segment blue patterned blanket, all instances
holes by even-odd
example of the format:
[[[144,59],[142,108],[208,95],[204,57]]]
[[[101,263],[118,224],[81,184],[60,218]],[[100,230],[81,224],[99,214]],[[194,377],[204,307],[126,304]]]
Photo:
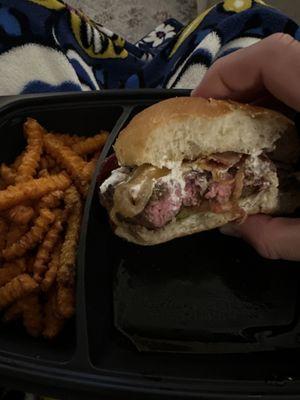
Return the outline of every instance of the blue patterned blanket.
[[[0,0],[0,95],[47,92],[89,90],[119,88],[194,88],[200,81],[211,64],[221,57],[240,48],[248,46],[275,32],[285,32],[299,39],[300,33],[298,25],[278,10],[268,6],[262,0],[226,0],[202,13],[186,26],[173,19],[167,20],[135,44],[130,43],[121,37],[59,0]]]

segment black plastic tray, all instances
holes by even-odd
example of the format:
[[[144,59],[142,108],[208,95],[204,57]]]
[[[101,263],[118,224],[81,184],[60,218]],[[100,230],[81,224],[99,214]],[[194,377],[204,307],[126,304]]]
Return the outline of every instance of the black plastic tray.
[[[121,128],[140,110],[160,100],[173,96],[188,95],[186,91],[142,90],[136,91],[115,91],[4,98],[0,99],[0,161],[10,162],[24,146],[21,127],[26,116],[36,117],[48,129],[91,136],[101,128],[113,130],[98,163],[86,204],[78,255],[77,288],[77,316],[55,343],[32,339],[21,330],[11,326],[0,326],[0,384],[29,391],[51,395],[63,399],[150,399],[154,398],[243,399],[257,398],[286,400],[300,398],[300,352],[297,348],[300,342],[299,317],[299,264],[264,261],[242,242],[222,236],[216,231],[177,240],[168,244],[146,249],[126,243],[112,235],[105,212],[99,205],[96,179],[104,157],[111,152],[111,146]],[[147,352],[138,352],[135,345]],[[202,285],[201,293],[196,290]],[[120,334],[120,328],[127,336]]]

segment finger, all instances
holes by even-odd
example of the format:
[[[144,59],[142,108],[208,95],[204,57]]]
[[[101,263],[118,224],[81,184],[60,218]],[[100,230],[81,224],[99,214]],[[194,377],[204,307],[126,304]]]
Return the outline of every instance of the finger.
[[[284,218],[274,218],[264,215],[250,216],[243,225],[231,224],[220,229],[222,233],[243,238],[255,248],[260,255],[266,258],[275,260],[278,259],[283,259],[293,261],[300,261],[300,219]]]
[[[256,106],[265,107],[281,113],[285,115],[289,118],[293,120],[294,120],[297,114],[296,111],[291,108],[287,106],[282,102],[277,99],[269,93],[266,93],[265,95],[258,98],[253,101],[250,103]]]
[[[197,96],[219,98],[230,98],[234,100],[247,101],[251,101],[267,91],[275,97],[295,110],[300,111],[300,43],[290,36],[282,33],[277,33],[248,48],[242,49],[222,58],[212,65],[206,74],[199,86],[193,91],[192,95]]]

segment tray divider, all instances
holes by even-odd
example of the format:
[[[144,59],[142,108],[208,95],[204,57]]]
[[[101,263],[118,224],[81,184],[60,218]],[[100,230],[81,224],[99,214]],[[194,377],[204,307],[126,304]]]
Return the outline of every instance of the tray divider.
[[[76,301],[76,349],[74,355],[69,364],[72,368],[77,368],[89,370],[92,365],[89,359],[89,346],[87,325],[86,308],[85,283],[85,259],[86,245],[85,241],[88,224],[91,205],[99,171],[102,162],[105,158],[121,129],[128,119],[132,112],[133,106],[124,106],[123,111],[112,130],[99,158],[90,186],[89,191],[85,205],[81,228],[77,266],[77,278]]]

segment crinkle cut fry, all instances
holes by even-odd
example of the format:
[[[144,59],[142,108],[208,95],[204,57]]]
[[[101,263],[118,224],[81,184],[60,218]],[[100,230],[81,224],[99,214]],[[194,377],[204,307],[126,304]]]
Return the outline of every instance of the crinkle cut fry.
[[[63,225],[66,218],[66,213],[61,210],[57,210],[56,215],[56,219],[55,221],[46,234],[43,241],[40,246],[37,253],[35,261],[33,266],[34,278],[37,282],[41,282],[44,274],[47,270],[49,261],[52,253],[56,245],[60,238],[60,235],[63,229]]]
[[[4,190],[0,191],[0,211],[10,208],[23,202],[27,200],[34,200],[38,199],[47,194],[56,190],[65,190],[70,186],[71,182],[70,178],[64,173],[59,174],[50,176],[36,179],[33,179],[30,181],[11,186]]]
[[[6,164],[2,163],[0,167],[0,171],[1,177],[3,180],[6,186],[13,185],[15,184],[16,178],[16,174],[11,167],[7,166]]]
[[[55,136],[51,134],[44,135],[44,142],[45,150],[66,170],[75,181],[78,188],[83,195],[86,195],[88,189],[86,180],[83,171],[87,163],[70,148],[62,144]]]
[[[66,208],[70,210],[70,214],[67,223],[67,227],[65,235],[65,239],[62,245],[60,260],[60,267],[58,271],[58,281],[60,285],[68,286],[73,285],[75,273],[76,257],[77,248],[81,223],[82,209],[81,201],[80,196],[76,189],[73,186],[66,191],[65,199],[66,203]]]
[[[29,229],[28,225],[27,224],[23,225],[18,225],[14,223],[11,223],[8,230],[6,240],[6,248],[11,246],[11,245],[19,240]]]
[[[66,208],[70,210],[70,214],[64,241],[62,245],[60,256],[60,265],[57,274],[57,280],[58,284],[57,293],[57,310],[60,316],[64,318],[69,318],[75,313],[75,277],[76,257],[81,221],[82,208],[80,196],[75,187],[71,186],[66,192],[65,198]]]
[[[20,166],[22,162],[25,151],[25,150],[20,154],[18,155],[11,166],[11,168],[15,171],[17,171]]]
[[[56,190],[42,197],[40,201],[39,206],[41,208],[50,208],[50,209],[59,207],[60,203],[64,196],[64,191],[62,190]]]
[[[13,279],[8,283],[4,286],[0,288],[0,310],[8,306],[13,303],[13,302],[22,298],[38,289],[38,285],[30,275],[26,274],[21,274]]]
[[[57,291],[55,287],[48,293],[48,299],[45,305],[44,326],[43,335],[45,338],[52,339],[57,336],[63,327],[64,323],[64,319],[59,318],[57,315]]]
[[[43,325],[42,307],[39,298],[38,294],[32,294],[19,301],[22,301],[23,317],[23,323],[27,331],[31,336],[36,337],[40,336],[43,328],[42,323]]]
[[[40,286],[41,286],[42,291],[47,292],[52,288],[56,280],[57,274],[57,272],[59,268],[60,263],[60,259],[61,245],[57,246],[55,251],[49,264],[48,269],[45,274],[43,281],[42,281]]]
[[[8,211],[7,215],[10,220],[11,221],[17,224],[25,225],[29,223],[33,218],[35,214],[35,212],[33,208],[32,207],[20,204],[12,208]]]
[[[65,192],[64,203],[65,201],[65,206],[66,210],[70,211],[74,210],[74,207],[78,207],[79,203],[81,206],[81,198],[75,186],[73,185],[71,185]]]
[[[63,134],[65,133],[63,133],[51,132],[51,134],[55,135],[55,137],[59,139],[65,146],[71,147],[77,143],[78,143],[85,139],[86,138],[78,135]]]
[[[38,167],[42,151],[43,145],[43,136],[45,131],[37,121],[29,117],[24,124],[24,132],[28,143],[25,151],[23,155],[21,164],[17,170],[16,183],[26,182],[34,176]]]
[[[3,318],[4,322],[8,322],[16,319],[21,316],[23,317],[23,323],[28,333],[33,337],[37,337],[41,334],[42,328],[43,317],[42,316],[42,309],[41,304],[39,300],[38,294],[33,294],[28,296],[17,301],[8,308],[5,313]]]
[[[26,266],[25,259],[20,259],[13,261],[15,262],[5,263],[4,265],[0,270],[0,287],[4,286],[14,278],[19,275],[25,272],[26,268]]]
[[[16,258],[21,257],[29,250],[35,247],[44,237],[51,224],[55,221],[55,217],[54,213],[47,209],[41,209],[40,214],[36,219],[34,224],[30,230],[16,242],[10,246],[3,250],[3,255],[4,259],[9,260]]]
[[[72,317],[74,315],[75,311],[75,288],[74,286],[66,287],[68,286],[58,285],[57,300],[57,311],[59,315],[63,318],[68,319]]]
[[[88,137],[82,141],[81,141],[77,143],[72,146],[72,150],[76,152],[77,154],[82,156],[96,152],[101,150],[105,143],[108,137],[108,132],[104,131],[102,131],[102,132],[92,137]]]
[[[84,175],[87,182],[90,182],[93,174],[96,168],[97,163],[98,159],[98,154],[94,157],[88,162],[87,163],[83,171],[83,175]]]

